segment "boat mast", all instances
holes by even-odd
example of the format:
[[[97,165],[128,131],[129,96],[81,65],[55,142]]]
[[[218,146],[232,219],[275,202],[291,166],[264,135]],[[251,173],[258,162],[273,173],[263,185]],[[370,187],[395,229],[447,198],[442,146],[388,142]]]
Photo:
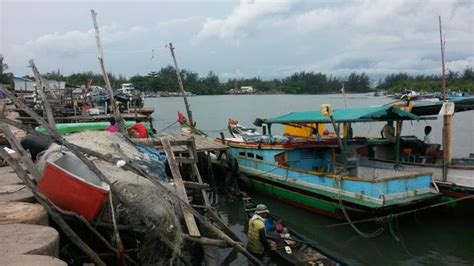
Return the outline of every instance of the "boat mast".
[[[447,181],[447,176],[448,166],[451,162],[451,127],[452,115],[445,113],[443,116],[443,175],[443,181]],[[445,41],[443,37],[442,29],[441,16],[439,16],[440,43],[441,52],[442,72],[442,92],[444,104],[445,106],[447,102],[446,91],[445,68]]]

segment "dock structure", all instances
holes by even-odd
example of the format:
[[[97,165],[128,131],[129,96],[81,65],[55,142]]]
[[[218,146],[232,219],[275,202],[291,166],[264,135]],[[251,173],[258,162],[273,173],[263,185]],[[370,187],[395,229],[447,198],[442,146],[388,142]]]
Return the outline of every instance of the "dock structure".
[[[7,92],[7,96],[20,108],[33,118],[39,124],[46,129],[48,137],[72,153],[102,181],[110,186],[112,221],[108,221],[104,226],[114,229],[114,238],[120,240],[116,243],[109,242],[110,235],[104,235],[94,227],[95,222],[86,220],[83,216],[73,212],[59,208],[56,204],[52,204],[38,188],[36,181],[41,179],[41,174],[26,151],[21,146],[18,139],[7,124],[14,125],[18,122],[10,119],[2,119],[0,125],[6,140],[14,152],[14,157],[1,147],[0,154],[24,184],[15,184],[15,189],[19,191],[30,191],[29,198],[33,196],[36,201],[40,203],[54,221],[58,229],[64,233],[68,240],[81,250],[92,262],[98,265],[105,265],[105,261],[100,252],[91,247],[99,245],[109,251],[108,256],[120,256],[119,250],[125,248],[120,241],[121,227],[134,231],[134,225],[118,224],[115,220],[113,201],[120,203],[122,208],[129,209],[136,215],[135,219],[141,220],[146,228],[151,229],[161,230],[158,221],[149,210],[143,210],[139,204],[134,203],[115,187],[109,176],[104,174],[107,170],[100,166],[106,163],[115,167],[118,161],[125,161],[124,169],[115,171],[128,171],[147,181],[154,190],[159,191],[158,195],[166,195],[165,199],[180,206],[187,228],[187,232],[180,232],[183,240],[197,243],[204,246],[231,247],[246,256],[249,260],[256,264],[261,263],[244,248],[242,242],[221,219],[211,205],[208,192],[210,187],[202,178],[197,165],[202,154],[209,156],[212,152],[221,154],[227,151],[227,146],[202,137],[182,133],[170,134],[155,139],[145,140],[154,147],[166,154],[172,168],[173,183],[174,189],[169,188],[145,171],[142,167],[124,153],[120,146],[115,147],[118,151],[112,154],[99,153],[72,143],[39,115],[16,99],[11,93]],[[185,264],[189,263],[188,259],[183,256],[180,246],[169,240],[164,231],[157,234],[157,241],[165,244],[165,254],[172,254],[170,258],[177,259]],[[93,235],[99,241],[92,243],[84,238],[84,230]],[[130,257],[128,252],[120,259],[134,265],[136,257]],[[199,229],[198,224],[204,227],[211,233],[211,237],[206,237]],[[188,195],[191,191],[195,197],[193,202],[188,202]],[[39,134],[28,127],[21,127],[33,134]],[[77,231],[77,224],[82,224],[82,232]],[[185,173],[187,179],[178,176],[180,172]],[[116,133],[125,141],[129,137]],[[207,163],[204,167],[213,170]],[[50,113],[49,120],[55,122]],[[103,132],[107,136],[114,136],[109,133]],[[134,147],[133,142],[128,143]],[[215,183],[212,178],[211,184]]]

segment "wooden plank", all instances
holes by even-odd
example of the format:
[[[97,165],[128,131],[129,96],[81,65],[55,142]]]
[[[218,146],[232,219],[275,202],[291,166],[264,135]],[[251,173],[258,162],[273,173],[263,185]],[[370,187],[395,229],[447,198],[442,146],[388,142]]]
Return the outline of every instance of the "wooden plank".
[[[194,158],[190,157],[192,158],[181,157],[177,157],[175,158],[178,163],[182,163],[191,164],[195,162]]]
[[[184,183],[180,173],[179,168],[177,163],[170,143],[167,138],[160,138],[161,142],[169,163],[170,169],[172,173],[175,185],[177,196],[186,203],[189,204],[189,203],[185,189]],[[189,234],[195,237],[200,237],[201,235],[198,228],[195,220],[193,214],[184,208],[181,208],[185,222],[187,226]]]
[[[205,189],[209,188],[209,185],[205,183],[201,183],[189,181],[184,181],[184,186],[188,188],[197,189]]]

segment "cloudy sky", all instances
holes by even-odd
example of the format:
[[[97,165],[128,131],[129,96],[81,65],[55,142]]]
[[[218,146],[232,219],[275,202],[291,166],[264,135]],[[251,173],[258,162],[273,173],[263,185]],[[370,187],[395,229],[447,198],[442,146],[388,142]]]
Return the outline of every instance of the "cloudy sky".
[[[100,72],[90,10],[96,10],[105,52],[105,62],[108,71],[131,76],[138,73],[145,74],[172,63],[166,43],[173,42],[180,66],[205,75],[212,70],[222,78],[259,76],[265,79],[285,76],[296,71],[316,71],[342,77],[353,71],[366,73],[375,78],[396,72],[406,72],[414,74],[440,73],[440,63],[438,16],[442,16],[446,42],[447,69],[455,71],[474,66],[474,0],[449,0],[337,1],[301,0],[279,1],[275,0],[205,1],[180,0],[176,1],[46,1],[0,0],[0,53],[16,75],[30,74],[27,64],[32,57],[42,72],[59,69],[66,74],[89,70]]]

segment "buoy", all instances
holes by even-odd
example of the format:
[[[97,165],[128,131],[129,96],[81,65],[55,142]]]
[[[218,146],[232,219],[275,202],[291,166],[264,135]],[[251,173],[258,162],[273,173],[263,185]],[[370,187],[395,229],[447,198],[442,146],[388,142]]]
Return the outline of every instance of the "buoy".
[[[18,223],[23,224],[48,225],[48,216],[47,212],[42,205],[38,204],[29,203],[21,202],[0,202],[0,225],[7,224]]]
[[[59,251],[59,233],[53,228],[45,226],[26,224],[7,224],[5,225],[0,225],[0,258],[1,258],[7,255],[20,254],[45,255],[46,256],[58,257]]]

